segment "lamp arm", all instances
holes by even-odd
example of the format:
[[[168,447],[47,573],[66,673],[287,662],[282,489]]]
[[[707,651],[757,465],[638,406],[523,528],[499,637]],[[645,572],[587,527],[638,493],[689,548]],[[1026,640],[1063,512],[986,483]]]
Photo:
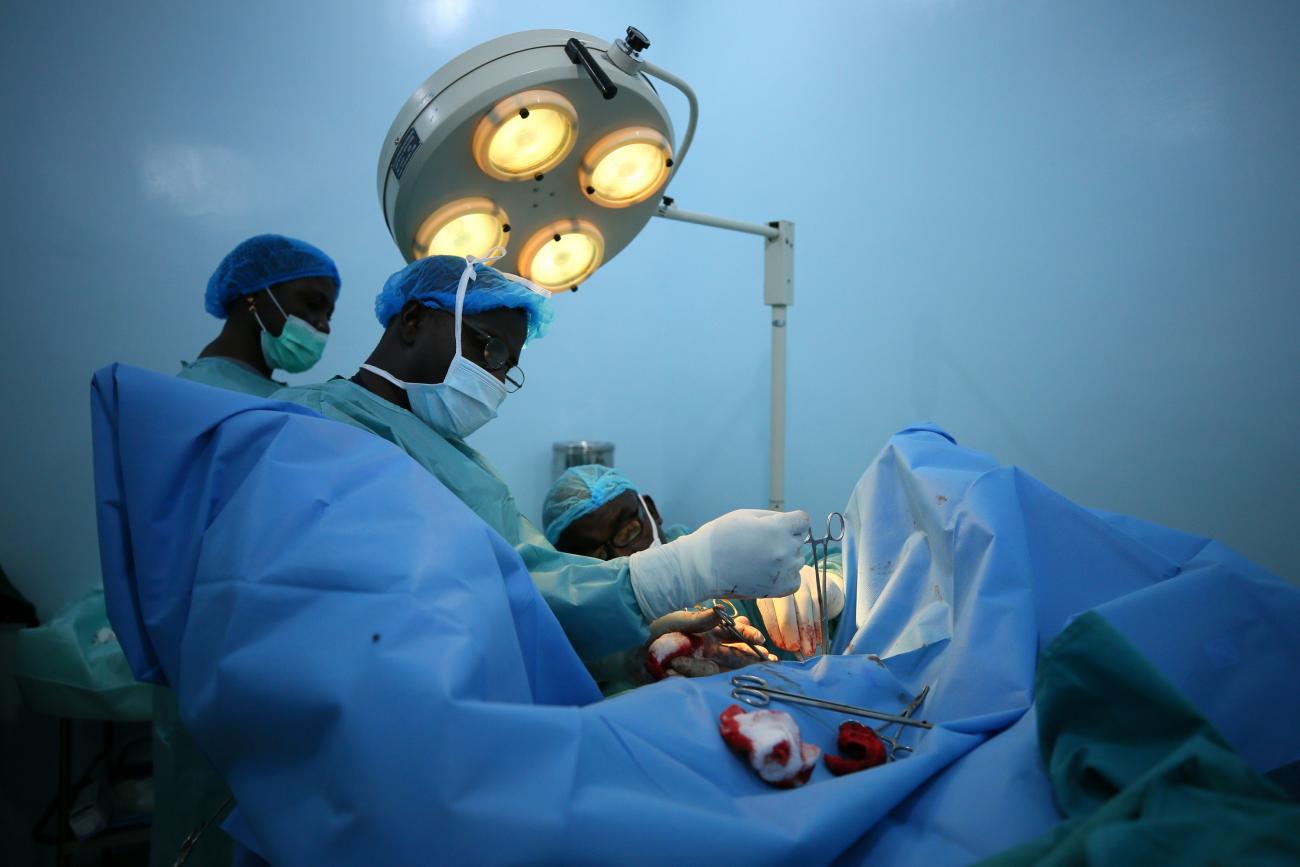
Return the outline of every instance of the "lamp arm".
[[[794,224],[789,221],[776,221],[766,224],[749,223],[693,212],[679,210],[670,198],[664,197],[655,213],[662,218],[762,236],[764,240],[764,303],[771,307],[771,375],[769,481],[768,508],[780,511],[784,505],[786,415],[787,341],[789,308],[793,303]]]
[[[683,162],[691,146],[696,130],[699,110],[697,97],[693,89],[682,79],[655,64],[648,62],[643,62],[643,71],[648,74],[672,86],[678,90],[686,97],[689,107],[689,116],[687,126],[684,134],[674,153],[674,166],[679,167]]]

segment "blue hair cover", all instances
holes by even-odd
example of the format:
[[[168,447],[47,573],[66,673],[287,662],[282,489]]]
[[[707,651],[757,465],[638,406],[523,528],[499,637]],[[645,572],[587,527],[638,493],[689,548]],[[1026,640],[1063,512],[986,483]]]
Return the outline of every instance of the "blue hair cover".
[[[631,490],[637,493],[637,488],[626,476],[614,469],[595,464],[571,467],[561,474],[549,490],[544,502],[542,515],[544,536],[554,546],[562,534],[571,524],[601,507],[623,492]]]
[[[466,267],[465,258],[448,255],[438,255],[417,260],[389,277],[376,299],[375,310],[380,324],[385,327],[409,300],[416,299],[429,308],[454,312],[456,295],[460,278]],[[539,293],[517,279],[512,279],[488,264],[474,263],[475,279],[468,283],[462,313],[469,315],[503,308],[524,310],[528,317],[527,340],[532,340],[545,336],[553,317],[553,307],[548,293]]]
[[[210,278],[205,295],[205,310],[219,319],[226,318],[228,305],[236,299],[282,283],[313,276],[329,278],[337,291],[342,284],[335,262],[320,249],[303,241],[277,234],[264,234],[252,237],[242,242],[224,257]]]

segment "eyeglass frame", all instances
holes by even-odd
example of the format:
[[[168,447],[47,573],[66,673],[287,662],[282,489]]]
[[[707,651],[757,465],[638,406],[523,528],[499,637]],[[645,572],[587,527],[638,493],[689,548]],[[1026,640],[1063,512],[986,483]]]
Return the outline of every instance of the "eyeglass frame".
[[[643,502],[638,507],[638,512],[636,517],[630,519],[622,524],[605,540],[598,545],[591,547],[589,555],[600,559],[611,559],[598,556],[597,552],[607,549],[612,555],[616,549],[623,549],[640,539],[647,531],[651,523],[655,521],[654,515],[650,513]],[[622,545],[616,545],[614,541],[622,531],[634,523],[640,524],[640,528],[636,535]]]
[[[475,336],[484,341],[483,360],[480,366],[492,373],[505,367],[504,382],[508,393],[518,392],[524,386],[526,377],[521,367],[516,363],[509,362],[509,350],[503,339],[494,335],[471,322],[466,318],[462,317],[462,325],[470,330]],[[505,360],[494,365],[489,356],[489,349],[495,343],[505,348]],[[517,373],[518,382],[512,376],[512,372]]]

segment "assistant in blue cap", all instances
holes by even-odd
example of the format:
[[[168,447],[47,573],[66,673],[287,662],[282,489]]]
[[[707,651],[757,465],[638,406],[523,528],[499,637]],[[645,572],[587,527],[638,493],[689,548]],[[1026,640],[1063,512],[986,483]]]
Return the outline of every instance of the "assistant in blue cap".
[[[639,496],[638,488],[624,475],[615,469],[601,465],[592,464],[569,467],[557,478],[546,495],[542,513],[544,535],[552,545],[559,547],[558,542],[571,525],[600,509],[624,492],[632,492],[634,502]]]
[[[340,282],[334,260],[313,245],[281,235],[263,234],[244,240],[223,258],[208,281],[204,309],[224,322],[220,335],[205,347],[194,362],[182,362],[181,378],[260,397],[268,396],[285,385],[270,378],[274,369],[300,373],[316,364],[324,350]],[[173,691],[159,688],[155,693],[153,745],[154,783],[157,796],[150,840],[156,863],[170,863],[187,836],[216,812],[231,793],[192,741],[181,720]],[[191,854],[190,863],[196,867],[231,863],[231,844],[222,834],[207,834]]]
[[[691,531],[681,524],[665,524],[654,499],[623,473],[602,465],[582,465],[569,468],[556,479],[544,500],[542,512],[544,534],[558,551],[609,561],[673,543]],[[821,621],[821,602],[810,552],[800,573],[800,587],[794,594],[782,598],[728,600],[737,617],[760,629],[765,642],[780,658],[795,659],[797,654],[813,656]],[[844,583],[841,553],[837,545],[827,559],[827,615],[833,623],[844,608]],[[591,671],[607,693],[633,687],[642,681],[628,679],[627,672],[637,670],[624,659],[603,661]]]
[[[201,352],[196,362],[184,363],[181,377],[264,397],[284,385],[271,379],[273,369],[294,373],[310,369],[321,357],[328,337],[333,310],[341,282],[334,261],[321,250],[306,242],[280,235],[263,234],[245,240],[224,257],[208,281],[204,309],[224,322],[221,333]]]

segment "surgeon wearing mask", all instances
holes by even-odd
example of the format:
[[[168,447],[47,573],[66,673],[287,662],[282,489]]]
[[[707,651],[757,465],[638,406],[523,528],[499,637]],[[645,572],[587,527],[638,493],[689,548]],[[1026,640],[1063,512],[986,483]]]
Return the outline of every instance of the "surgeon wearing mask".
[[[273,233],[247,238],[224,257],[209,281],[205,298],[206,311],[225,322],[219,335],[202,350],[195,362],[184,363],[180,377],[265,398],[285,385],[270,378],[274,369],[296,374],[310,369],[322,356],[330,330],[330,322],[341,281],[334,261],[321,250],[305,242]]]
[[[621,472],[598,464],[570,467],[555,480],[544,501],[542,515],[545,536],[558,550],[607,560],[630,555],[682,537],[690,531],[684,525],[665,525],[654,501]],[[782,658],[813,655],[820,640],[821,621],[816,589],[816,573],[811,565],[803,565],[797,591],[782,598],[740,599],[729,602],[746,623],[762,624],[763,632]],[[833,552],[828,562],[827,612],[829,620],[838,617],[844,606],[844,585],[838,552]],[[612,676],[627,666],[610,660],[601,668]]]
[[[364,428],[399,445],[516,548],[534,581],[584,662],[643,645],[651,621],[709,598],[782,596],[799,588],[800,542],[810,527],[807,514],[747,510],[729,513],[666,545],[607,561],[558,552],[520,512],[508,487],[485,458],[468,445],[464,439],[495,417],[506,396],[526,385],[520,355],[527,341],[544,337],[553,315],[549,294],[471,257],[436,256],[418,260],[390,277],[376,300],[377,317],[386,331],[357,375],[309,387],[282,389],[274,397],[296,402],[327,416]]]
[[[305,371],[318,362],[326,342],[341,280],[333,260],[318,248],[297,239],[266,233],[243,241],[224,257],[209,280],[205,298],[206,311],[225,321],[220,333],[192,363],[182,363],[181,378],[264,398],[284,386],[270,378],[273,369],[294,373]],[[154,700],[153,752],[155,799],[150,845],[152,867],[171,866],[187,836],[217,814],[230,796],[228,787],[185,732],[173,690],[158,688]],[[230,838],[211,828],[198,841],[187,860],[187,867],[226,867],[234,856]]]

